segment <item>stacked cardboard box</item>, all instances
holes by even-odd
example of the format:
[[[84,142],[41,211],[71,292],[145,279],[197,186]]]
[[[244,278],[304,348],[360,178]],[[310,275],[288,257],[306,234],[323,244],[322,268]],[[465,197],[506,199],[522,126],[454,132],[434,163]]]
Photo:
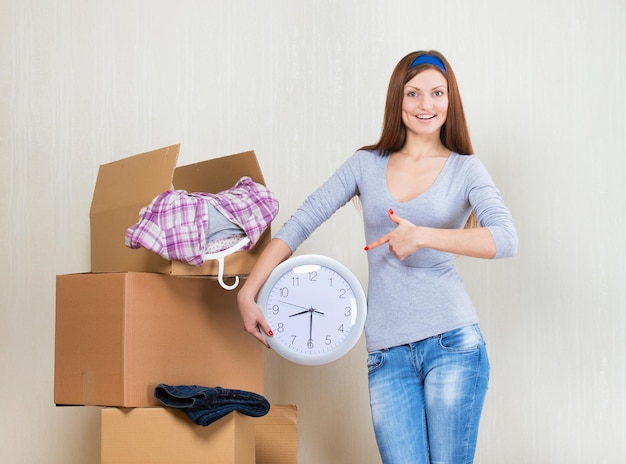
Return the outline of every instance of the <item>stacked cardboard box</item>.
[[[123,245],[126,228],[138,221],[139,210],[160,193],[172,187],[183,190],[216,193],[234,185],[241,176],[249,176],[256,182],[265,183],[253,151],[176,168],[179,144],[120,160],[100,167],[91,208],[91,273],[57,275],[54,400],[57,405],[96,405],[109,407],[102,410],[102,462],[165,462],[230,463],[277,462],[276,453],[288,456],[288,462],[295,462],[296,438],[288,443],[270,443],[273,461],[263,461],[263,451],[268,445],[262,424],[275,426],[277,419],[282,425],[282,436],[296,430],[295,409],[273,405],[270,414],[261,420],[234,413],[206,427],[198,426],[176,412],[162,407],[154,397],[154,389],[159,383],[219,386],[263,394],[263,347],[242,330],[236,305],[236,292],[224,290],[213,277],[219,273],[215,261],[200,267],[167,261],[144,249],[132,250]],[[268,229],[253,250],[229,255],[225,260],[225,276],[247,275],[271,235]],[[121,437],[132,438],[132,446],[125,446]],[[293,417],[285,422],[284,411],[292,411]],[[191,452],[181,454],[182,445]],[[255,447],[255,435],[262,437]]]
[[[297,460],[297,411],[295,405],[272,405],[269,414],[260,418],[252,418],[235,412],[206,427],[190,426],[189,421],[181,411],[163,408],[138,408],[132,409],[106,408],[101,411],[101,464],[120,464],[124,463],[143,464],[249,464],[295,464]]]

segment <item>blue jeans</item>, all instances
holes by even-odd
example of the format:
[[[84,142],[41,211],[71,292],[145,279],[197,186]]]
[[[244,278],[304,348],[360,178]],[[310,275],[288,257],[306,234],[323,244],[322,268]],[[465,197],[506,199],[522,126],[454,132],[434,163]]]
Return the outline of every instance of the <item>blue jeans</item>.
[[[155,397],[165,406],[180,409],[197,425],[206,426],[234,411],[238,411],[246,415],[254,417],[261,417],[269,412],[270,405],[266,398],[256,393],[233,389],[227,389],[219,387],[207,387],[195,385],[177,385],[159,384],[155,389]]]
[[[480,417],[488,384],[490,367],[483,338],[477,324],[450,331],[418,342],[370,353],[368,357],[368,369],[370,401],[375,434],[381,456],[384,464],[471,464],[474,458]]]

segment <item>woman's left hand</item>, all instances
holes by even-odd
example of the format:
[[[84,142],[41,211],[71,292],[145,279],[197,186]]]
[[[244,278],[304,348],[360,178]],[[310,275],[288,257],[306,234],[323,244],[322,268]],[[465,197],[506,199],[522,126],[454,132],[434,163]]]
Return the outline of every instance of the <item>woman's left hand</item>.
[[[388,212],[390,219],[398,225],[394,230],[367,245],[364,249],[367,251],[385,244],[388,244],[390,252],[394,254],[398,259],[403,260],[408,256],[418,250],[420,247],[417,241],[417,233],[419,228],[407,220],[396,215],[391,208]]]

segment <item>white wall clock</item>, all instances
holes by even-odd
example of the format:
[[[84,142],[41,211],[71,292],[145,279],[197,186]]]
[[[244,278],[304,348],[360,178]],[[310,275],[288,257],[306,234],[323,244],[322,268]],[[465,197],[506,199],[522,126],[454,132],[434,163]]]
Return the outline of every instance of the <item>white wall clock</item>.
[[[263,312],[273,332],[273,337],[266,337],[268,343],[276,353],[293,362],[306,365],[317,365],[331,362],[346,354],[357,342],[363,331],[367,311],[365,293],[358,279],[346,266],[331,258],[320,255],[310,254],[293,257],[279,264],[262,287],[257,301]]]

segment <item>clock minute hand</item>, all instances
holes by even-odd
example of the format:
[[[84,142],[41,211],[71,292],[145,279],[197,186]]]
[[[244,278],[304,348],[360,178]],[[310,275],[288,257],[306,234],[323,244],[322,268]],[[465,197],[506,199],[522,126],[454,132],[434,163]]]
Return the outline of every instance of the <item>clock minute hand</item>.
[[[314,309],[310,307],[306,307],[298,305],[297,305],[293,303],[286,301],[279,300],[280,303],[288,304],[289,305],[300,308],[304,309],[308,311],[312,309]]]
[[[297,316],[298,315],[305,314],[308,312],[314,312],[318,314],[324,315],[324,313],[316,310],[315,308],[311,307],[308,308],[303,306],[298,305],[285,301],[279,300],[280,303],[288,304],[292,306],[300,308],[305,309],[305,311],[300,312],[290,315],[289,317]]]

